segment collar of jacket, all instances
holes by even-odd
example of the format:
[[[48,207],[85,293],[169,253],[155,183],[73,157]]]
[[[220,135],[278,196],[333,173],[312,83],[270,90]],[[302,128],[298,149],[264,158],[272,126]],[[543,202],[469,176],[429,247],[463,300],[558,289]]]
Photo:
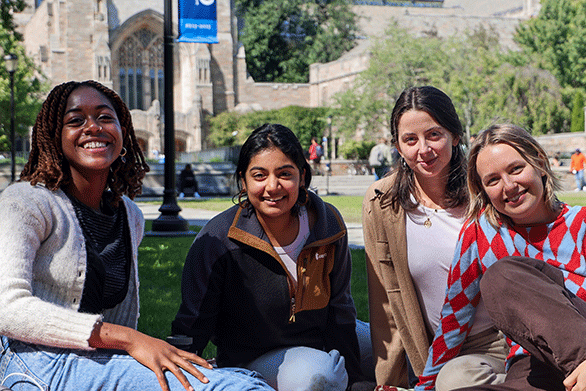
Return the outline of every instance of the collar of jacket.
[[[309,191],[310,201],[307,205],[310,223],[310,234],[304,247],[320,246],[337,241],[347,233],[344,221],[338,211],[331,205],[325,202],[318,196],[314,193]],[[228,238],[235,240],[273,255],[278,260],[280,260],[262,227],[256,215],[254,208],[250,206],[246,208],[239,208],[236,213],[228,232]]]

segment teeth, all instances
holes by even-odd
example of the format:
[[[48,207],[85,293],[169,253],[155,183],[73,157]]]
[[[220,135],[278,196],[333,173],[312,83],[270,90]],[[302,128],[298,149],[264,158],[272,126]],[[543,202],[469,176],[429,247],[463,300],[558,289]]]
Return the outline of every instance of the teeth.
[[[86,149],[97,148],[106,147],[107,144],[105,142],[101,142],[93,141],[85,144],[84,144],[83,148]]]

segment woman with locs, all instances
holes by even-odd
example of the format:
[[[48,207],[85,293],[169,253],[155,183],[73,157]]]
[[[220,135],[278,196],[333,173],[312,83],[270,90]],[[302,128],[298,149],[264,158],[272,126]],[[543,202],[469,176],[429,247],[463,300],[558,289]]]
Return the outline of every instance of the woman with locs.
[[[9,186],[0,195],[0,333],[0,383],[14,390],[156,390],[271,390],[269,386],[248,370],[213,369],[205,360],[136,330],[139,313],[137,250],[143,234],[143,214],[131,199],[140,192],[142,180],[148,168],[135,136],[129,110],[115,92],[95,81],[71,82],[57,85],[47,97],[33,127],[31,153],[18,182]]]

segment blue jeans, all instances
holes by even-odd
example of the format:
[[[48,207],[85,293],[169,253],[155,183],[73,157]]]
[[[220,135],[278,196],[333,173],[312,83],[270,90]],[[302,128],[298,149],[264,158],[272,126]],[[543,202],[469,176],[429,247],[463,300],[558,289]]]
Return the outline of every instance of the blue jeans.
[[[582,190],[582,189],[584,185],[584,171],[582,170],[578,170],[575,175],[575,179],[577,187],[578,190]]]
[[[259,373],[265,378],[269,385],[278,390],[295,391],[315,390],[324,391],[344,391],[348,384],[348,377],[345,367],[345,360],[336,349],[329,352],[302,346],[295,346],[276,349],[265,354],[250,363],[245,367]],[[357,320],[356,330],[360,349],[361,368],[364,374],[370,376],[374,382],[374,370],[369,323]]]
[[[1,337],[0,354],[0,384],[10,387],[14,390],[55,390],[64,391],[97,390],[107,391],[124,390],[156,391],[161,389],[154,373],[127,354],[105,350],[83,351],[48,347],[29,344]],[[258,374],[249,370],[237,368],[226,368],[210,370],[198,366],[198,368],[211,382],[204,384],[190,374],[184,372],[195,391],[240,390],[272,390]],[[186,390],[172,373],[166,371],[166,375],[170,390],[175,391]]]

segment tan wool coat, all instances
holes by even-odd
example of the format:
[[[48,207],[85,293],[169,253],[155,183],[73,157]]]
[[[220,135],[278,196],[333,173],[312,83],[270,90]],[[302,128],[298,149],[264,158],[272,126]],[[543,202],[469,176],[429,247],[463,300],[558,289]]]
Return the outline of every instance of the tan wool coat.
[[[371,185],[364,198],[362,211],[368,279],[370,320],[376,380],[377,384],[408,388],[406,353],[416,375],[421,375],[425,366],[429,348],[433,335],[426,327],[408,266],[405,220],[406,215],[404,210],[392,211],[389,191],[393,182],[393,176],[388,176]]]

